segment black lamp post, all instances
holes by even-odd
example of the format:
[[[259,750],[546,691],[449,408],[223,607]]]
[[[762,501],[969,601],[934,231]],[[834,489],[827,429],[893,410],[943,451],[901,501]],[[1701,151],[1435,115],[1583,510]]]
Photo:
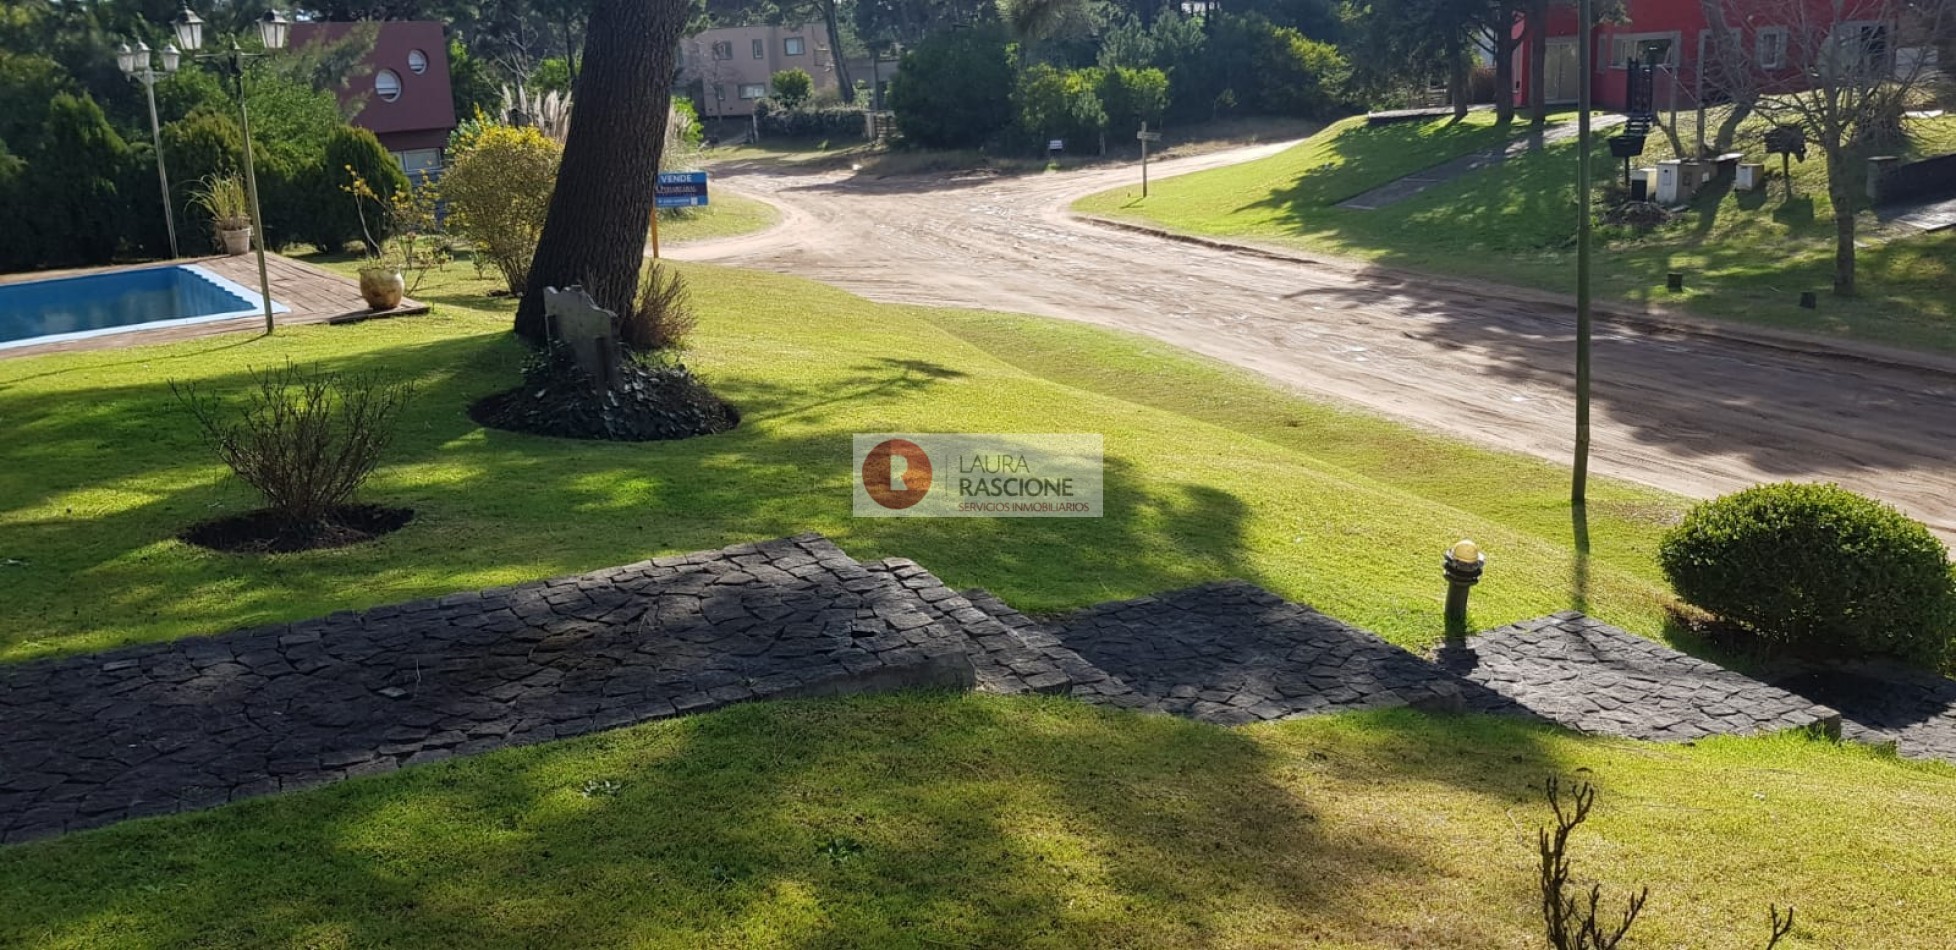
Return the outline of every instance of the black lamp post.
[[[1445,603],[1444,616],[1447,638],[1463,637],[1467,631],[1467,606],[1470,589],[1479,582],[1485,566],[1485,556],[1473,541],[1464,539],[1449,547],[1443,555],[1443,572],[1449,586]]]
[[[154,148],[171,255],[173,259],[180,255],[169,183],[160,141],[160,127],[154,89],[159,77],[156,60],[147,44],[139,40],[133,49],[125,43],[117,49],[117,65],[124,75],[143,84],[146,92]],[[161,75],[166,76],[174,73],[178,68],[181,54],[175,44],[167,44],[160,53]]]
[[[266,260],[265,235],[255,174],[251,131],[244,87],[244,66],[248,59],[265,53],[245,52],[233,38],[228,48],[197,56],[198,60],[214,62],[223,74],[230,78],[239,103],[246,179],[267,335],[273,333],[275,327]],[[257,22],[263,47],[267,52],[284,49],[289,41],[290,21],[274,10],[268,10]],[[185,51],[194,53],[202,48],[204,22],[186,5],[173,25],[177,33],[178,45]]]

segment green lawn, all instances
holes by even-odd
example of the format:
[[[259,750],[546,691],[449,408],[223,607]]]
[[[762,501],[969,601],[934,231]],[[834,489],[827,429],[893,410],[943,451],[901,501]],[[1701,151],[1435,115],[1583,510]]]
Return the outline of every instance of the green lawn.
[[[712,193],[710,204],[704,208],[671,209],[660,212],[659,228],[661,245],[676,245],[689,242],[735,236],[761,230],[773,225],[779,216],[774,207],[764,202],[734,194],[722,189]]]
[[[1510,721],[1404,712],[1324,717],[1233,730],[1046,699],[921,695],[757,705],[419,768],[196,814],[146,820],[0,850],[0,945],[45,947],[178,946],[265,947],[1540,947],[1533,831],[1546,820],[1539,784],[1551,774],[1597,782],[1602,797],[1572,849],[1578,877],[1603,880],[1612,909],[1627,888],[1648,884],[1652,896],[1632,939],[1641,947],[1763,947],[1768,904],[1796,905],[1800,927],[1781,947],[1945,948],[1956,942],[1955,811],[1947,807],[1956,771],[1797,738],[1703,740],[1690,748],[1584,738]]]
[[[464,415],[471,400],[514,384],[523,349],[506,331],[512,304],[460,267],[435,276],[418,296],[436,306],[426,317],[206,339],[176,345],[0,361],[0,661],[96,650],[599,568],[654,556],[818,529],[859,557],[911,556],[956,586],[987,586],[1027,611],[1070,608],[1233,576],[1250,580],[1411,646],[1431,644],[1441,632],[1440,550],[1465,535],[1489,548],[1492,566],[1474,598],[1477,623],[1500,624],[1576,605],[1643,634],[1662,633],[1668,596],[1652,558],[1657,537],[1682,502],[1656,492],[1605,482],[1592,488],[1593,558],[1573,555],[1564,470],[1518,456],[1485,451],[1284,394],[1251,376],[1136,337],[1040,318],[883,306],[804,280],[704,266],[685,266],[703,315],[690,363],[746,415],[734,432],[676,443],[631,445],[563,441],[481,429]],[[249,369],[290,360],[415,378],[421,390],[367,496],[418,511],[407,530],[358,548],[269,557],[217,555],[174,540],[187,524],[257,504],[205,448],[167,388],[172,379],[236,390]],[[1085,431],[1105,434],[1109,518],[859,520],[849,515],[852,433],[902,431]]]
[[[1574,292],[1574,142],[1556,144],[1379,210],[1338,209],[1335,204],[1379,184],[1501,140],[1489,114],[1476,114],[1460,126],[1444,121],[1368,128],[1359,118],[1339,123],[1295,149],[1260,161],[1158,181],[1144,202],[1133,187],[1104,192],[1075,204],[1079,211],[1164,226],[1176,230],[1337,254],[1383,265]],[[1956,350],[1956,233],[1886,232],[1864,211],[1859,300],[1841,300],[1830,295],[1833,233],[1824,158],[1814,153],[1794,167],[1794,198],[1776,177],[1766,192],[1734,193],[1726,182],[1708,190],[1674,223],[1645,236],[1607,229],[1596,260],[1596,288],[1604,299],[1685,309],[1708,316],[1934,350]],[[1956,149],[1956,117],[1916,123],[1911,155]],[[1618,179],[1621,165],[1608,158],[1600,136],[1595,168],[1599,183]],[[1688,292],[1677,296],[1663,290],[1669,271],[1686,272]],[[1664,138],[1653,134],[1643,165],[1670,156]],[[1803,310],[1796,303],[1802,289],[1823,292],[1819,310]]]

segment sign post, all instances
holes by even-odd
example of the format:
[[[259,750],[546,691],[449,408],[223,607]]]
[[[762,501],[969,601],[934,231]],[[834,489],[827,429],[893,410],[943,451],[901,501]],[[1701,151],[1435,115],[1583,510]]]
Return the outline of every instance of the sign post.
[[[655,183],[655,207],[652,217],[651,237],[652,255],[656,261],[660,255],[658,213],[660,209],[686,207],[700,207],[708,205],[708,173],[704,171],[688,172],[663,172],[658,174]]]
[[[1161,140],[1161,133],[1148,131],[1147,122],[1143,122],[1135,138],[1140,142],[1142,179],[1142,197],[1147,198],[1149,191],[1148,166],[1148,143]]]

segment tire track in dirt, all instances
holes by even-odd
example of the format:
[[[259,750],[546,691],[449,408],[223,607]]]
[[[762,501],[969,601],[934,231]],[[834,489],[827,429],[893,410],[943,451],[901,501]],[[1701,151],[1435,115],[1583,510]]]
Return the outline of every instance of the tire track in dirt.
[[[1009,178],[974,175],[860,181],[847,172],[802,173],[749,165],[718,171],[721,181],[782,208],[782,224],[766,233],[680,247],[671,257],[729,263],[817,279],[879,301],[1025,312],[1131,330],[1244,367],[1299,390],[1481,443],[1566,464],[1572,437],[1573,308],[1522,294],[1516,298],[1340,261],[1312,261],[1190,244],[1079,221],[1064,210],[1079,195],[1132,182],[1133,169],[1109,169]],[[1601,318],[1595,338],[1594,471],[1701,498],[1769,480],[1830,480],[1888,500],[1928,523],[1947,541],[1956,540],[1955,375]],[[1160,178],[1262,157],[1293,143],[1279,143],[1161,163]]]

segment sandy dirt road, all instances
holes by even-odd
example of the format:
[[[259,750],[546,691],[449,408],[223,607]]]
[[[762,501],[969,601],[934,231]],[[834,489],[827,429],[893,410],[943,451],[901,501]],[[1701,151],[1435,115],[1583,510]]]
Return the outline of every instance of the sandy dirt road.
[[[762,234],[676,248],[672,257],[728,263],[818,279],[880,301],[1027,312],[1128,329],[1250,369],[1296,389],[1475,441],[1566,463],[1572,440],[1573,308],[1423,282],[1342,263],[1315,265],[1186,244],[1075,220],[1064,207],[1081,194],[1133,182],[1134,170],[1116,169],[1011,178],[969,177],[856,180],[847,172],[802,173],[746,166],[716,170],[717,181],[782,207],[782,225]],[[1593,471],[1703,498],[1766,480],[1830,480],[1887,499],[1956,542],[1956,376],[1658,329],[1640,329],[1604,319],[1596,334]],[[1156,166],[1160,177],[1261,157],[1285,147],[1282,143],[1182,159]]]

